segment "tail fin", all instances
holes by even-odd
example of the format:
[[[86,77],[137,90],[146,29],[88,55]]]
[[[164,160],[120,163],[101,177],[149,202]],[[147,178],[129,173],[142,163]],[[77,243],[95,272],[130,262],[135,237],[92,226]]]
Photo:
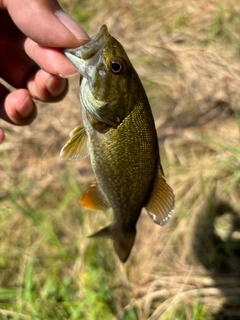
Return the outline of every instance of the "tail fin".
[[[132,233],[125,233],[119,228],[112,224],[108,226],[95,233],[94,234],[89,236],[90,238],[97,237],[105,237],[103,236],[109,237],[113,239],[114,247],[115,250],[119,258],[123,263],[126,262],[130,254],[132,247],[134,243],[136,232]]]

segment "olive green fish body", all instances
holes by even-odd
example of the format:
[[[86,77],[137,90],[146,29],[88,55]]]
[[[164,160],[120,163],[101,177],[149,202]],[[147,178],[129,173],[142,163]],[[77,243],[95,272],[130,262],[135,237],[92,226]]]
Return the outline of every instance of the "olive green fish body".
[[[136,222],[142,208],[146,203],[148,199],[150,190],[152,189],[157,170],[158,160],[158,145],[156,135],[151,132],[152,125],[153,125],[151,117],[147,117],[148,111],[143,103],[139,103],[133,110],[115,130],[111,128],[105,135],[94,130],[89,138],[89,147],[92,166],[95,173],[97,182],[102,189],[108,200],[110,205],[113,209],[116,221],[121,221],[124,231],[135,230],[135,224],[132,226],[132,221]]]
[[[80,96],[83,124],[72,131],[70,140],[62,150],[61,154],[62,158],[81,158],[89,152],[92,166],[96,177],[96,181],[81,199],[81,203],[88,208],[105,210],[111,206],[114,214],[114,220],[112,224],[92,236],[109,236],[113,238],[115,250],[123,263],[127,260],[134,242],[136,231],[136,224],[143,207],[145,207],[153,221],[161,225],[165,224],[171,215],[173,210],[174,196],[172,190],[166,183],[161,166],[158,145],[158,141],[151,109],[146,95],[139,78],[120,43],[109,35],[104,25],[98,35],[93,38],[87,46],[80,47],[80,52],[74,52],[74,56],[65,53],[83,76],[80,87]]]

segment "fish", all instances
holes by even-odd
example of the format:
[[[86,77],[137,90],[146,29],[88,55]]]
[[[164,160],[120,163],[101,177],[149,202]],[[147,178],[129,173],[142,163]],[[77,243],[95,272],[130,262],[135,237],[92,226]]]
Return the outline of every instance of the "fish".
[[[71,131],[69,140],[60,152],[61,159],[70,160],[81,159],[89,155],[95,178],[89,189],[80,199],[80,203],[88,209],[105,211],[112,208],[114,218],[111,224],[90,236],[92,238],[105,236],[111,238],[116,252],[119,258],[123,263],[127,261],[134,243],[136,234],[136,224],[143,208],[145,208],[153,222],[163,226],[172,215],[174,208],[174,194],[172,189],[166,182],[160,159],[158,140],[151,108],[143,86],[139,77],[128,57],[122,45],[113,37],[109,34],[107,26],[103,25],[97,34],[91,38],[89,42],[77,48],[63,49],[64,54],[74,65],[80,76],[80,100],[82,119],[82,123]]]

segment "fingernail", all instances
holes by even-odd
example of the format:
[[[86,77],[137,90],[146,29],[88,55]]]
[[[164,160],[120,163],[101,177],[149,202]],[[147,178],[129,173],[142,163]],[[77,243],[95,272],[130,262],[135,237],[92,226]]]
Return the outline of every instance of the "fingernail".
[[[50,78],[45,85],[45,86],[52,97],[58,97],[65,89],[67,84],[67,80],[63,79],[61,80],[63,81],[59,81],[60,79],[56,77],[55,76],[51,76]],[[57,82],[56,79],[57,78]]]
[[[85,31],[78,25],[76,21],[75,21],[68,15],[62,10],[58,10],[55,14],[57,17],[66,28],[79,40],[82,40],[84,44],[85,43],[89,41],[89,37]]]
[[[33,105],[32,101],[28,95],[25,100],[20,105],[16,106],[16,110],[22,118],[26,118],[32,113],[33,109]]]
[[[58,75],[60,78],[67,79],[75,76],[79,74],[80,73],[76,71],[76,72],[70,74],[64,75],[59,73]]]

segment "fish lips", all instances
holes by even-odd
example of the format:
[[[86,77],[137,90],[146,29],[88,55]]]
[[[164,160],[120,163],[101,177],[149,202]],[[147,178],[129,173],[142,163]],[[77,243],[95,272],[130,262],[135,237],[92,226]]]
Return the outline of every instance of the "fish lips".
[[[74,48],[64,49],[63,52],[68,59],[73,63],[79,73],[86,77],[87,77],[86,70],[88,67],[92,67],[99,63],[100,60],[102,56],[102,51],[104,48],[110,36],[106,25],[103,25],[100,29],[98,33],[93,37],[92,37],[90,41],[84,45],[77,48]]]

